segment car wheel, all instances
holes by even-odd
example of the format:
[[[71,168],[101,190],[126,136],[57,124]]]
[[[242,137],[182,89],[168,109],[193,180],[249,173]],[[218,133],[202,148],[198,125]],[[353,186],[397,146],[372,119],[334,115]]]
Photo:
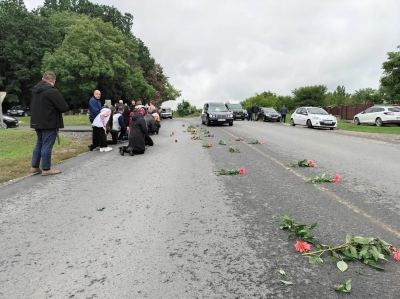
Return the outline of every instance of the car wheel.
[[[375,121],[376,126],[380,127],[381,126],[383,125],[381,118],[377,118]]]
[[[360,122],[358,118],[355,118],[354,121],[355,126],[356,125],[360,125]]]
[[[292,118],[290,121],[290,125],[293,126],[295,126],[294,120]]]
[[[242,118],[242,120],[243,122],[245,118]]]
[[[310,120],[307,120],[307,127],[309,128],[313,128],[312,124]]]
[[[233,126],[233,122],[229,122],[229,126]]]
[[[173,119],[173,116],[171,116],[170,119]]]
[[[266,118],[264,116],[262,120],[264,121],[262,122],[266,122]]]
[[[277,122],[280,122],[280,119],[277,119]]]

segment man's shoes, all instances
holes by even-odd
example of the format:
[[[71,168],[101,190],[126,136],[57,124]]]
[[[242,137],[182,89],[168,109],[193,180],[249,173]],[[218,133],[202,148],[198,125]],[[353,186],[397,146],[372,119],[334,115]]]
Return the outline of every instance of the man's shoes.
[[[89,150],[92,151],[93,151],[93,145],[91,144],[92,145],[88,145]]]
[[[41,174],[43,176],[51,175],[55,175],[61,173],[61,171],[53,169],[48,169],[50,170],[43,170]]]
[[[133,150],[134,149],[130,148],[128,149],[129,153],[130,156],[134,156]]]
[[[42,173],[42,169],[38,167],[38,168],[31,167],[30,172],[32,174],[40,174]]]
[[[123,147],[119,147],[119,151],[120,155],[124,156],[124,148]]]
[[[113,150],[113,148],[111,147],[106,147],[104,148],[100,148],[100,152],[108,152]]]

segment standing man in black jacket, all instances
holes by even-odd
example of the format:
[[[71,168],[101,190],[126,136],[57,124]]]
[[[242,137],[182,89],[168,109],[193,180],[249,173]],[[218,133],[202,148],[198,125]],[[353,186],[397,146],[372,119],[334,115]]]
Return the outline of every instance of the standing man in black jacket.
[[[68,106],[59,90],[55,87],[56,77],[53,72],[48,71],[44,73],[42,80],[32,89],[31,106],[31,128],[35,129],[37,136],[37,142],[33,152],[30,172],[34,174],[42,174],[42,176],[59,174],[62,171],[51,169],[51,159],[52,149],[58,134],[59,128],[64,128],[62,113],[68,111]],[[42,162],[42,170],[40,167],[40,162]]]

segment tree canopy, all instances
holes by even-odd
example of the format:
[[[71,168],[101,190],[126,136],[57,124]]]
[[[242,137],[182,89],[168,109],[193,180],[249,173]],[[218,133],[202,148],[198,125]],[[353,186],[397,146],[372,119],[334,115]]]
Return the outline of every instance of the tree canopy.
[[[162,68],[151,55],[149,50],[143,42],[132,34],[133,15],[123,14],[114,7],[94,4],[87,0],[45,0],[43,6],[31,12],[27,10],[22,0],[1,0],[0,5],[0,88],[8,92],[6,101],[28,104],[32,87],[39,81],[44,71],[53,70],[57,76],[57,84],[68,102],[75,108],[87,106],[87,102],[94,89],[101,89],[102,97],[117,101],[121,99],[127,101],[134,99],[146,103],[153,99],[160,105],[163,101],[174,100],[182,94],[169,81]]]

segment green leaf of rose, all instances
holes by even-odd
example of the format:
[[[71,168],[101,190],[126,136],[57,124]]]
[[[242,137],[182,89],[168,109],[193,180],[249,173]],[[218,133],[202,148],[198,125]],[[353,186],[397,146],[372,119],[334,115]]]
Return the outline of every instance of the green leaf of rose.
[[[344,261],[340,261],[337,263],[337,267],[343,272],[347,270],[348,266]]]
[[[285,271],[284,270],[280,268],[279,273],[284,276],[285,276]]]
[[[286,285],[293,285],[293,283],[291,281],[279,280]]]

